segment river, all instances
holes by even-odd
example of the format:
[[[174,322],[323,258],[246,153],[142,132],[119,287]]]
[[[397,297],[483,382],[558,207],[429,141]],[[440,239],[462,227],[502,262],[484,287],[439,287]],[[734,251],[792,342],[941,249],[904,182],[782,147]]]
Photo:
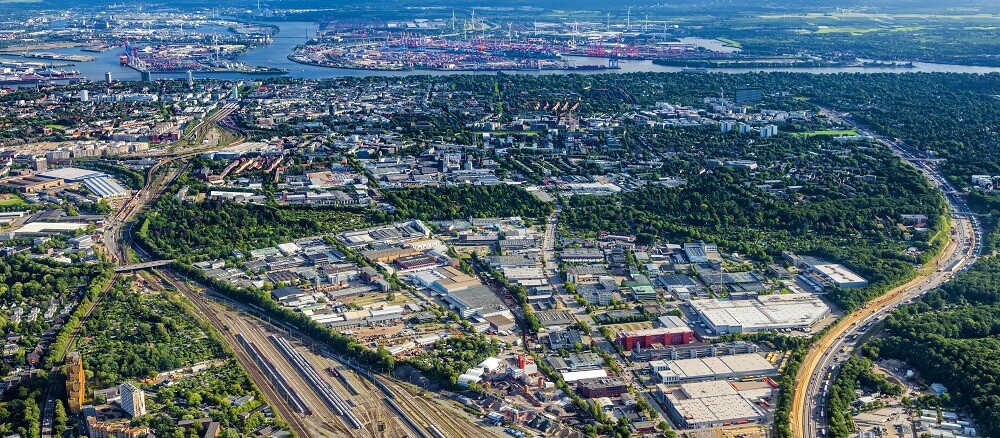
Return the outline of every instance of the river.
[[[239,59],[250,65],[255,65],[280,68],[290,71],[287,77],[307,79],[316,79],[352,76],[390,76],[480,74],[494,75],[495,71],[465,72],[425,70],[401,71],[379,71],[330,68],[300,64],[288,60],[287,56],[298,45],[305,44],[308,35],[316,35],[317,24],[308,22],[275,22],[268,23],[279,27],[280,31],[273,39],[273,44],[250,50]],[[914,68],[860,67],[785,67],[708,69],[709,72],[730,73],[765,72],[791,72],[825,74],[849,72],[854,73],[899,73],[922,72],[983,73],[1000,73],[1000,68],[913,62]],[[94,55],[99,59],[91,62],[81,62],[70,68],[80,71],[83,76],[93,81],[103,80],[105,72],[111,72],[115,80],[140,80],[140,73],[130,68],[121,66],[118,58],[120,49],[95,54],[76,49],[54,50],[54,52]],[[513,71],[507,73],[536,75],[543,74],[586,74],[609,73],[664,72],[681,72],[683,67],[654,65],[650,60],[620,60],[618,70],[568,71]],[[253,78],[254,75],[231,73],[195,73],[196,78],[242,79]],[[567,56],[567,60],[576,65],[599,64],[603,61],[595,58]],[[184,73],[153,74],[153,78],[184,78]]]

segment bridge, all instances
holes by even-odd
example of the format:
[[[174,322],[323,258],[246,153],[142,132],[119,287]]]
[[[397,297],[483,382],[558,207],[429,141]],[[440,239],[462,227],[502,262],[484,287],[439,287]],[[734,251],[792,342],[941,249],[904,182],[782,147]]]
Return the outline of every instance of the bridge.
[[[117,267],[113,270],[117,273],[131,272],[139,270],[148,269],[152,268],[165,266],[170,264],[174,261],[172,258],[168,260],[162,260],[140,263],[128,265]]]

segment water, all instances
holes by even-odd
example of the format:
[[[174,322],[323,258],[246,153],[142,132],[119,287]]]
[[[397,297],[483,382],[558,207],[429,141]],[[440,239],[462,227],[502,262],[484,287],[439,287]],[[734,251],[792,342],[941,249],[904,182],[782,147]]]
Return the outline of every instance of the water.
[[[317,30],[317,24],[308,22],[276,22],[268,23],[279,27],[280,31],[274,38],[272,44],[251,50],[239,58],[248,65],[282,68],[289,71],[288,77],[306,79],[316,79],[352,76],[392,76],[477,74],[494,75],[494,71],[463,72],[427,70],[401,71],[376,71],[329,68],[296,63],[286,59],[296,46],[306,43],[307,35],[314,36]],[[866,67],[768,67],[708,69],[708,71],[734,74],[752,72],[792,72],[822,74],[845,73],[900,73],[923,72],[978,73],[1000,73],[1000,68],[913,62],[914,68]],[[83,76],[93,81],[103,81],[105,72],[110,71],[115,80],[140,80],[140,73],[130,68],[121,66],[119,62],[121,48],[101,53],[90,53],[77,49],[54,50],[55,52],[83,54],[97,56],[97,61],[77,63],[71,68],[80,71]],[[654,65],[650,60],[620,60],[619,64],[620,70],[568,71],[514,71],[509,73],[538,75],[543,74],[570,74],[661,72],[681,72],[683,67]],[[195,73],[195,78],[244,79],[255,77],[254,75],[234,73]],[[711,49],[735,50],[714,39],[695,39],[687,42],[704,46]],[[569,62],[577,65],[600,64],[603,60],[594,58],[567,56]],[[152,74],[154,78],[185,78],[185,73]]]
[[[689,44],[710,50],[722,53],[736,53],[742,50],[738,48],[729,46],[719,40],[693,37],[685,37],[678,40],[682,43]]]

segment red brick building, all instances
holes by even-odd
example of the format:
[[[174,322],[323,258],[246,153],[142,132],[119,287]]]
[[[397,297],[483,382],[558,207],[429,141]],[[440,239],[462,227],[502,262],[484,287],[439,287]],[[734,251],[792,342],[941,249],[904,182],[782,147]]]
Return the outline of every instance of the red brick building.
[[[620,332],[615,340],[627,350],[633,350],[638,346],[642,348],[651,348],[654,344],[667,345],[678,345],[690,343],[694,341],[694,332],[688,327],[670,327],[666,328],[656,328],[640,330],[629,332]]]

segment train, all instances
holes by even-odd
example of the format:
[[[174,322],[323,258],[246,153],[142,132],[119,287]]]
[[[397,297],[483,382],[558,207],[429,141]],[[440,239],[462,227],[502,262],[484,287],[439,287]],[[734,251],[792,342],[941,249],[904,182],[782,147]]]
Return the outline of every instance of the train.
[[[405,422],[407,426],[418,433],[421,438],[433,438],[425,432],[392,398],[386,397],[383,399],[388,406]]]
[[[285,338],[273,335],[269,335],[270,340],[286,358],[307,381],[313,389],[336,414],[344,417],[351,427],[358,429],[362,429],[362,424],[353,412],[351,404],[344,397],[325,381],[321,378],[316,370],[301,353],[295,350]]]
[[[292,407],[295,412],[301,413],[307,415],[311,415],[312,411],[297,392],[291,387],[273,364],[260,351],[257,346],[245,338],[241,333],[237,333],[236,336],[238,340],[246,350],[258,364],[272,383],[285,398]]]

